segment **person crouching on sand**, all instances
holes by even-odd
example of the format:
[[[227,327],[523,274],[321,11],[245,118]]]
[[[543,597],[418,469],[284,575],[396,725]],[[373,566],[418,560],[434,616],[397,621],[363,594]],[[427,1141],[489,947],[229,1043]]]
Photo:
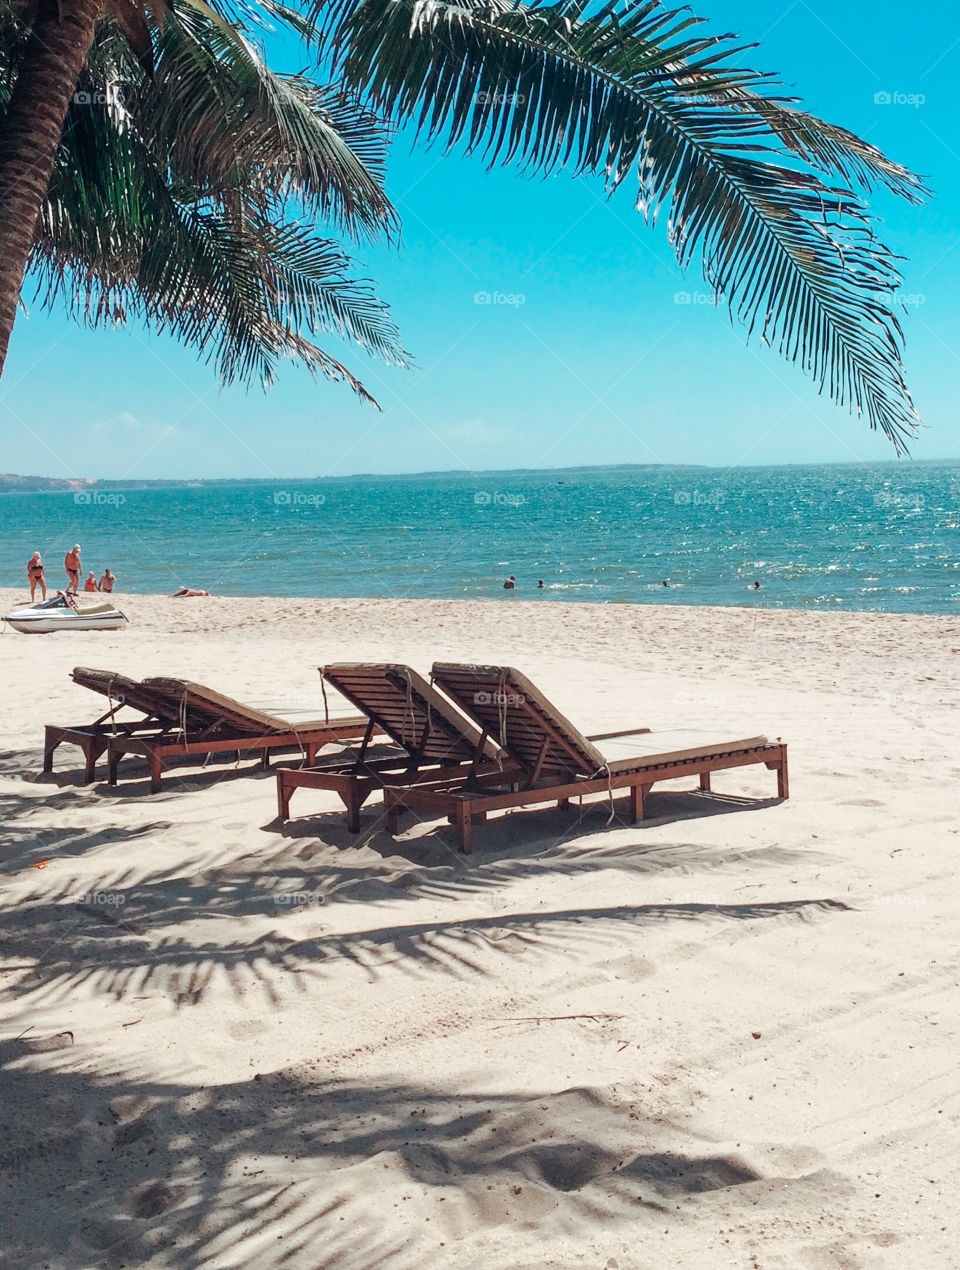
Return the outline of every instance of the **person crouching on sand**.
[[[99,591],[109,593],[113,591],[116,580],[109,567],[106,567],[99,581]]]
[[[98,590],[98,586],[96,578],[92,570],[91,570],[86,579],[84,585],[84,592],[95,592]]]
[[[80,547],[76,543],[64,557],[64,565],[68,578],[67,594],[78,594],[81,570]]]
[[[27,565],[27,571],[30,588],[30,595],[31,603],[35,602],[35,596],[38,585],[41,591],[42,600],[46,600],[45,572],[41,557],[39,552],[34,552]]]

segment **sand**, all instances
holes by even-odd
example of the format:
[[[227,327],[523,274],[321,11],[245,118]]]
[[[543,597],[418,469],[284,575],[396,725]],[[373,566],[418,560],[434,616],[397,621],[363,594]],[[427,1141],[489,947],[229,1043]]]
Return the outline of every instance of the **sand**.
[[[270,601],[118,596],[132,620],[126,632],[0,638],[3,940],[0,962],[0,1263],[10,1267],[564,1268],[957,1266],[958,978],[958,618],[541,603],[516,596],[485,602],[284,600],[279,624]],[[67,678],[74,664],[196,678],[249,701],[320,705],[318,664],[340,659],[509,661],[526,671],[586,731],[688,725],[766,733],[790,742],[792,799],[778,804],[774,774],[760,767],[718,775],[713,796],[661,787],[642,826],[628,825],[624,803],[512,813],[477,828],[473,857],[457,856],[449,826],[419,823],[394,840],[379,824],[377,802],[351,837],[331,795],[300,790],[286,827],[276,821],[274,779],[251,762],[176,769],[154,797],[136,765],[118,788],[76,785],[79,751],[61,749],[53,778],[39,775],[43,723],[92,721],[100,702]]]

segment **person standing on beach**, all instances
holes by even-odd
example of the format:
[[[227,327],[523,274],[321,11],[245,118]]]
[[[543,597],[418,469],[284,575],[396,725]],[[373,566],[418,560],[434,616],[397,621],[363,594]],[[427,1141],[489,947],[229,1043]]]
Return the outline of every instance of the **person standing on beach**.
[[[108,593],[112,592],[117,578],[112,573],[109,567],[106,567],[99,581],[99,590]]]
[[[31,604],[35,599],[35,594],[38,585],[41,591],[42,600],[46,600],[45,572],[41,557],[39,552],[34,552],[27,565],[27,571],[30,588],[30,594]]]
[[[66,589],[66,594],[77,594],[79,590],[81,568],[80,547],[76,543],[64,557],[64,565],[68,578],[68,585]]]

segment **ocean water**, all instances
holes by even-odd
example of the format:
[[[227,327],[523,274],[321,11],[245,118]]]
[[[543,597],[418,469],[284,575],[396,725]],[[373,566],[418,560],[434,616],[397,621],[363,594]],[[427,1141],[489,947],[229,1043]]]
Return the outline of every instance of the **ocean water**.
[[[40,549],[47,567],[48,585],[63,586],[62,555],[79,541],[85,569],[110,566],[118,577],[118,591],[169,592],[184,584],[224,595],[466,597],[579,601],[736,605],[960,614],[960,463],[902,463],[741,468],[596,468],[549,471],[274,481],[188,487],[0,495],[0,585],[23,587],[27,556]],[[517,575],[517,591],[504,593],[501,584],[507,574]]]

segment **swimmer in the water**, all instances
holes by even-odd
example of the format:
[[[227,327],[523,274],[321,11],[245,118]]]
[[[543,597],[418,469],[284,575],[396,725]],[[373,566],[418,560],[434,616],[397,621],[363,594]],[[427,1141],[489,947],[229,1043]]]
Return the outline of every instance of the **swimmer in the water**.
[[[515,575],[511,575],[503,582],[503,589],[508,590],[515,589],[516,582]]]
[[[752,584],[752,588],[750,589],[757,590],[761,590],[761,583],[756,579]]]
[[[542,579],[538,580],[538,589],[545,589],[545,585],[544,581]]]

